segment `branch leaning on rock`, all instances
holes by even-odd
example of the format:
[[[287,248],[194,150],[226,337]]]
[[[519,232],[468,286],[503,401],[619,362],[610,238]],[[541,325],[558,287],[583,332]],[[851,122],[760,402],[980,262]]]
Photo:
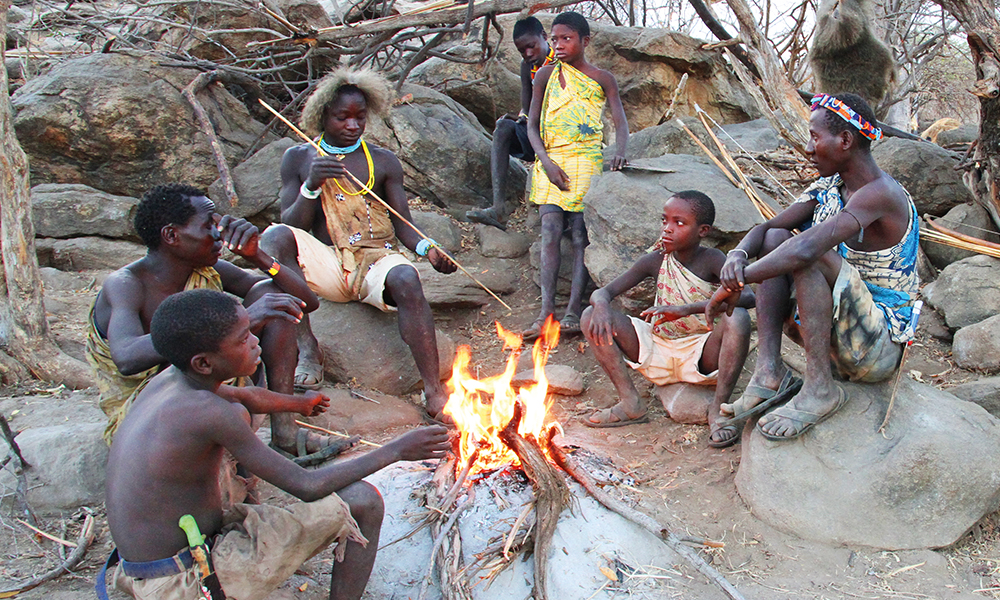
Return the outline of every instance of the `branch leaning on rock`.
[[[231,207],[237,206],[239,201],[235,190],[233,181],[222,146],[215,132],[214,127],[206,112],[196,96],[198,92],[217,80],[217,71],[200,73],[182,92],[183,97],[191,104],[202,131],[208,138],[219,171],[222,184]]]
[[[354,176],[351,172],[347,171],[348,177],[367,195],[379,202],[389,211],[415,232],[423,239],[433,243],[433,241],[411,222],[403,216],[394,208]],[[326,155],[319,145],[286,118],[262,100],[259,101],[262,105],[305,141],[315,148],[322,157]],[[512,308],[497,295],[474,276],[451,255],[445,255],[465,274],[503,306],[512,312]],[[441,248],[435,245],[439,251],[444,252]]]

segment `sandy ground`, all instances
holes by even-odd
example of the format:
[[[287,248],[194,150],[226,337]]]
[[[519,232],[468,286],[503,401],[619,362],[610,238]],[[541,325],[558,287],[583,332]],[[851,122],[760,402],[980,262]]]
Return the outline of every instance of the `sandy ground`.
[[[614,390],[591,356],[582,337],[564,339],[549,362],[570,365],[585,374],[586,391],[579,397],[553,396],[553,416],[566,428],[562,444],[579,446],[610,461],[626,481],[616,488],[676,533],[724,541],[725,547],[704,554],[749,599],[790,598],[921,598],[964,599],[1000,596],[1000,515],[988,516],[952,548],[887,553],[865,548],[833,547],[803,540],[768,527],[755,518],[737,494],[733,480],[741,458],[741,445],[720,451],[707,449],[708,428],[674,423],[650,399],[650,423],[616,429],[596,430],[581,426],[578,419],[615,401]],[[326,389],[333,399],[331,412],[312,420],[317,424],[359,434],[374,442],[382,442],[420,423],[416,397],[393,398],[372,390],[358,390],[379,404],[352,396],[344,383]],[[438,314],[438,325],[458,341],[472,346],[474,363],[484,375],[499,372],[504,358],[494,332],[495,319],[517,331],[534,320],[538,289],[529,284],[507,301],[517,309],[509,315],[495,307]],[[102,421],[94,390],[74,392],[37,384],[0,389],[0,409],[16,430],[68,421]],[[0,587],[42,573],[60,563],[57,545],[36,535],[18,522],[5,502],[0,523]],[[19,597],[60,599],[93,598],[93,576],[111,547],[101,506],[92,506],[99,524],[97,537],[80,568]],[[54,332],[68,353],[82,357],[83,325],[95,289],[45,292]],[[908,370],[916,371],[925,382],[944,387],[979,377],[954,366],[948,346],[922,335],[909,355]],[[692,582],[682,593],[647,592],[628,580],[606,586],[593,598],[636,596],[649,597],[722,598],[722,592],[702,583],[694,570],[678,562],[677,577]],[[310,599],[324,597],[332,561],[324,554],[312,560],[280,591],[278,597]],[[83,514],[44,516],[38,523],[44,531],[75,541]],[[287,495],[264,485],[264,497],[276,502],[288,502]],[[82,277],[99,284],[105,273],[85,273]],[[650,386],[637,377],[638,388],[648,394]],[[409,597],[395,592],[370,598]],[[789,360],[795,362],[795,348],[789,348]]]

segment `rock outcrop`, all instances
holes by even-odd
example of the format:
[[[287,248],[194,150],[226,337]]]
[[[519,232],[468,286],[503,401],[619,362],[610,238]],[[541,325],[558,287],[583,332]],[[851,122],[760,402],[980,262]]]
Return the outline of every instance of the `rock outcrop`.
[[[965,235],[994,242],[1000,238],[988,232],[997,232],[988,213],[981,205],[975,203],[957,205],[950,209],[941,220],[942,225]],[[960,260],[978,255],[977,253],[934,242],[922,236],[921,241],[921,247],[933,265],[939,269],[943,269],[949,265]]]
[[[957,164],[957,158],[950,152],[937,145],[923,141],[910,140],[892,137],[875,144],[872,148],[872,154],[880,168],[897,180],[911,194],[919,214],[943,215],[956,205],[972,202],[973,198],[963,183],[961,174],[952,168]]]
[[[325,372],[331,380],[346,382],[355,380],[359,385],[397,396],[410,393],[423,386],[408,346],[401,339],[395,313],[381,313],[377,308],[355,302],[340,304],[322,300],[319,308],[310,315],[310,322],[325,356]],[[440,363],[441,378],[449,377],[456,346],[444,332],[436,330]]]
[[[1000,368],[1000,315],[996,315],[974,324],[963,327],[955,333],[952,348],[952,354],[957,364],[964,369],[975,370],[995,370]]]
[[[133,222],[138,199],[126,196],[115,196],[82,184],[42,184],[31,188],[32,217],[36,236],[54,238],[69,238],[87,236],[100,236],[110,238],[124,238],[139,241]]]
[[[470,208],[492,205],[492,190],[490,174],[490,141],[486,131],[472,113],[445,95],[422,86],[407,83],[402,91],[403,96],[412,94],[412,98],[405,103],[393,108],[387,120],[370,117],[366,134],[369,139],[395,153],[402,162],[405,176],[404,185],[419,197],[460,215]],[[508,202],[519,203],[528,173],[519,161],[511,159],[508,186]]]
[[[1000,312],[1000,259],[982,255],[977,255],[951,264],[943,270],[937,280],[923,288],[923,294],[927,301],[942,313],[948,326],[952,328],[960,328],[977,323]]]
[[[798,439],[772,443],[756,431],[744,433],[742,461],[735,480],[739,494],[758,518],[783,531],[832,545],[858,545],[890,550],[945,547],[955,542],[984,515],[995,510],[1000,502],[1000,422],[981,407],[958,399],[948,393],[903,377],[900,382],[885,438],[877,430],[886,412],[892,381],[872,385],[841,383],[850,399],[840,411]]]
[[[260,149],[249,158],[230,170],[234,187],[239,201],[236,206],[230,206],[221,179],[216,179],[208,188],[208,194],[215,201],[218,212],[250,220],[262,230],[271,223],[280,221],[280,203],[278,197],[281,185],[280,167],[285,150],[296,145],[298,141],[288,138],[280,138]]]
[[[192,108],[180,93],[194,77],[188,70],[160,66],[155,60],[120,53],[108,54],[96,53],[63,61],[46,74],[31,80],[14,94],[12,101],[15,112],[14,124],[18,138],[29,158],[33,183],[81,183],[113,194],[140,197],[149,187],[166,182],[179,181],[205,187],[219,176],[209,142],[198,126]],[[212,85],[198,96],[215,127],[228,161],[234,165],[264,130],[264,125],[252,119],[246,107],[220,85]]]

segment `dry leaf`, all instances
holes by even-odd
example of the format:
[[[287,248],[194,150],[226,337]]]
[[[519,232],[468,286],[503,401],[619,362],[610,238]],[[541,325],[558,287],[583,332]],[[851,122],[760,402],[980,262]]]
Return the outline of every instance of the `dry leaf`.
[[[601,565],[600,570],[609,580],[616,582],[620,581],[619,580],[617,574],[609,568]]]
[[[307,590],[308,586],[308,582],[306,582],[297,588],[299,592],[304,592]]]

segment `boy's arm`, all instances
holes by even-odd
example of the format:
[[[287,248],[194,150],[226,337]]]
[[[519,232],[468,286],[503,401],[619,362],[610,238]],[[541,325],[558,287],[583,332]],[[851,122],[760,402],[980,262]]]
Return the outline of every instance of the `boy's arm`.
[[[384,446],[354,458],[336,462],[315,470],[306,470],[285,458],[267,446],[254,434],[242,415],[243,407],[227,404],[212,410],[217,415],[205,424],[206,435],[230,451],[237,461],[259,477],[303,501],[314,501],[325,497],[395,462],[402,460],[410,461],[440,458],[451,448],[447,429],[439,426],[419,428],[395,439]]]
[[[528,119],[527,134],[537,159],[543,167],[550,182],[562,191],[570,191],[569,178],[565,171],[553,162],[548,156],[540,135],[540,113],[547,85],[553,70],[553,66],[544,66],[535,75]]]
[[[616,135],[616,153],[612,158],[609,168],[613,171],[619,170],[629,162],[625,157],[629,132],[629,128],[626,115],[621,101],[617,82],[614,76],[610,72],[602,70],[600,83],[610,107]]]
[[[153,348],[150,335],[145,332],[140,315],[144,300],[143,288],[137,278],[127,271],[122,270],[106,279],[102,292],[111,308],[107,336],[112,359],[122,375],[132,375],[166,362],[164,358]]]
[[[311,151],[310,147],[296,146],[286,150],[283,156],[280,170],[281,184],[279,196],[282,223],[307,231],[312,230],[317,204],[321,202],[319,198],[311,199],[303,197],[300,193],[300,189],[303,182],[300,176],[300,168],[302,161],[306,160],[306,153]]]
[[[589,326],[589,332],[598,345],[609,345],[614,342],[609,304],[614,298],[635,286],[648,277],[656,275],[663,259],[663,254],[659,252],[651,252],[640,258],[624,273],[607,285],[593,292],[590,299],[592,310]]]
[[[531,65],[526,61],[522,60],[520,72],[521,88],[521,114],[526,116],[529,114],[532,100],[532,89],[533,81],[531,75]]]
[[[266,388],[255,386],[240,387],[228,385],[221,385],[216,393],[221,397],[229,401],[241,404],[252,414],[297,413],[306,416],[315,416],[325,412],[329,405],[330,399],[320,392],[308,391],[301,396],[280,393],[271,391]]]
[[[383,188],[384,200],[407,221],[413,223],[403,183],[403,170],[400,162],[394,154],[386,150],[380,150],[380,164],[385,174],[385,178]],[[391,212],[390,217],[397,237],[402,244],[415,252],[418,244],[423,238],[409,225]],[[426,256],[433,267],[438,271],[446,274],[456,271],[457,267],[439,247],[431,247],[428,251]]]

